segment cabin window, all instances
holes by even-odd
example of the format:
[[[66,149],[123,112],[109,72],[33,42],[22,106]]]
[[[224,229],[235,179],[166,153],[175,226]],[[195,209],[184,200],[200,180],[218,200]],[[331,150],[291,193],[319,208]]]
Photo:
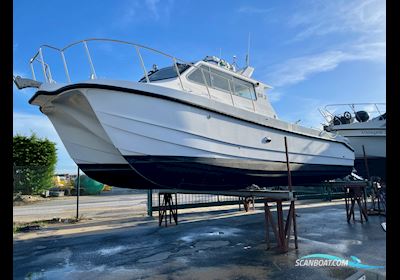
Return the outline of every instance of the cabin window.
[[[233,94],[247,99],[256,100],[256,96],[253,84],[249,82],[236,78],[226,73],[214,69],[204,65],[199,66],[203,70],[204,78],[199,67],[186,77],[191,81],[205,86],[204,77],[206,80],[207,86]]]
[[[198,68],[190,74],[188,75],[188,79],[192,81],[200,84],[205,85],[204,79],[204,77],[207,83],[207,86],[211,86],[210,74],[209,70],[210,71],[208,66],[201,65],[200,68],[200,69]],[[204,76],[203,78],[203,74],[204,72]],[[199,70],[201,69],[204,71]]]
[[[176,70],[175,65],[167,67],[163,68],[162,68],[158,70],[154,71],[153,70],[148,73],[149,80],[150,82],[162,80],[167,79],[175,78],[178,76]],[[177,63],[177,67],[179,71],[180,75],[181,74],[190,67],[188,66],[190,65]],[[142,77],[139,81],[140,82],[146,82],[146,77]]]
[[[245,98],[254,100],[256,99],[255,92],[253,84],[250,83],[237,78],[233,77],[233,82],[234,94]]]
[[[230,85],[230,81],[232,77],[232,76],[226,74],[222,72],[212,69],[211,70],[211,79],[212,87],[218,89],[223,90],[229,92],[231,91]]]

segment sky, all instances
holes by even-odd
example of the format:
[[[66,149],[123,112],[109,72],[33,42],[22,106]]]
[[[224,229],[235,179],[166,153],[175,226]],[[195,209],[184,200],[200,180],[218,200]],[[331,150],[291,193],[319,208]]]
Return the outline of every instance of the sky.
[[[140,0],[65,1],[43,0],[39,2],[27,0],[14,0],[13,23],[13,71],[15,75],[31,78],[29,60],[43,43],[61,48],[72,42],[89,38],[108,38],[132,42],[157,49],[187,61],[197,61],[208,55],[220,56],[231,63],[235,54],[239,66],[244,66],[250,33],[250,65],[256,69],[252,77],[274,87],[268,95],[280,119],[319,129],[323,120],[317,109],[328,104],[386,102],[386,2],[382,0],[342,0],[328,1],[322,0],[270,1],[262,0],[244,1]],[[46,137],[57,144],[58,160],[56,169],[57,173],[76,173],[76,165],[69,156],[50,121],[39,110],[37,106],[29,105],[28,101],[35,91],[31,89],[18,90],[14,85],[13,102],[13,132],[29,136],[33,131],[40,137]],[[94,65],[103,71],[96,74],[100,77],[127,79],[136,79],[138,74],[131,68],[136,57],[126,48],[120,48],[106,44],[90,44]],[[84,50],[77,47],[66,55],[73,80],[89,78],[89,65],[81,63],[84,58]],[[61,63],[52,69],[53,77],[57,82],[66,82]],[[53,52],[44,50],[45,61],[60,59]],[[151,66],[150,55],[144,54],[147,68]],[[36,78],[40,79],[40,65],[36,65]],[[162,64],[163,60],[155,61]]]

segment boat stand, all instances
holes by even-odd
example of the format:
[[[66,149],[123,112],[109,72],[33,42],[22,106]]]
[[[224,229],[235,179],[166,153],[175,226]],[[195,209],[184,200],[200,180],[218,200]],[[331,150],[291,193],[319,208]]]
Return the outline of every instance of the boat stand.
[[[377,182],[373,182],[372,185],[372,194],[371,196],[372,208],[368,209],[368,215],[381,215],[386,216],[386,201],[385,188],[384,188]]]
[[[373,181],[369,171],[368,162],[364,145],[362,145],[365,167],[369,181],[372,182],[372,193],[371,197],[372,207],[371,209],[367,209],[367,213],[370,215],[386,215],[386,199],[385,192],[382,188],[379,182],[375,182]],[[385,209],[381,209],[381,204],[384,208]],[[377,204],[378,208],[375,208]]]
[[[290,206],[287,215],[286,220],[283,219],[284,215],[283,211],[282,202],[285,200],[279,199],[274,199],[266,198],[264,203],[265,221],[266,238],[267,246],[267,251],[271,248],[270,244],[269,231],[270,226],[274,234],[277,242],[277,246],[276,248],[278,252],[283,253],[287,252],[289,249],[289,244],[292,225],[293,225],[293,230],[295,246],[295,249],[298,249],[298,244],[297,227],[295,209],[295,199],[293,196],[290,200]],[[292,182],[287,141],[287,137],[284,137],[285,150],[286,158],[288,181],[288,187],[290,192],[292,192]],[[271,211],[270,206],[268,202],[272,203],[276,203],[276,208],[277,224],[276,226]]]
[[[177,197],[177,193],[175,193],[174,200],[171,193],[159,193],[158,196],[159,208],[158,212],[159,216],[159,226],[162,226],[163,218],[165,222],[165,227],[169,226],[168,225],[168,217],[169,219],[169,224],[173,223],[172,222],[172,218],[173,218],[176,225],[178,224],[178,216]],[[159,202],[162,201],[162,203]]]
[[[293,227],[295,249],[298,249],[298,241],[295,208],[295,197],[293,196],[291,172],[290,168],[287,142],[287,138],[284,136],[285,144],[286,159],[289,191],[256,190],[220,191],[192,191],[175,189],[165,190],[159,193],[158,196],[159,226],[162,226],[163,219],[165,222],[165,226],[168,227],[168,215],[169,217],[169,223],[172,224],[172,218],[174,219],[176,226],[178,223],[178,216],[177,193],[203,193],[227,195],[239,196],[239,210],[241,202],[242,202],[247,213],[252,203],[254,208],[255,197],[264,198],[265,225],[266,233],[267,249],[271,249],[270,236],[270,228],[273,231],[277,244],[276,248],[278,252],[283,253],[289,251],[289,243],[291,239],[291,232]],[[284,214],[282,202],[290,201],[290,204],[286,219],[284,219]],[[273,203],[276,203],[276,223],[272,214],[271,207]]]
[[[282,200],[265,199],[264,205],[265,217],[265,228],[266,234],[267,250],[271,249],[270,242],[270,235],[269,237],[270,228],[272,228],[277,244],[276,250],[281,253],[288,252],[289,248],[289,244],[292,226],[293,226],[293,230],[294,238],[295,249],[298,249],[298,241],[296,219],[295,209],[295,205],[294,200],[291,201],[289,209],[286,220],[284,222],[284,215],[282,205]],[[271,205],[268,204],[268,202],[272,203],[276,203],[276,209],[277,225],[275,222],[273,216],[271,212]]]
[[[366,200],[366,191],[365,186],[353,185],[349,185],[345,187],[345,202],[346,210],[347,220],[348,224],[352,218],[354,223],[355,221],[355,215],[354,210],[356,202],[357,204],[359,209],[360,215],[360,220],[362,224],[363,222],[363,216],[367,222],[368,220],[368,216]]]
[[[241,203],[243,203],[243,205],[245,212],[248,212],[250,209],[250,205],[252,205],[252,209],[254,212],[255,208],[255,200],[253,196],[247,196],[245,197],[239,197],[239,212],[241,209]]]

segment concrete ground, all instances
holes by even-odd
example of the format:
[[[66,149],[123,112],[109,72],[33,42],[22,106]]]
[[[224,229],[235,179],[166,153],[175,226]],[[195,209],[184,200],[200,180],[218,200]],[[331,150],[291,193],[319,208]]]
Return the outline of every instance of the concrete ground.
[[[343,201],[308,203],[302,201],[296,202],[299,249],[295,250],[292,242],[290,252],[281,255],[272,250],[266,250],[263,209],[256,204],[256,210],[250,212],[238,211],[238,205],[208,208],[179,210],[179,224],[166,227],[158,227],[158,218],[146,217],[146,194],[129,191],[122,193],[116,192],[98,196],[81,197],[81,213],[88,219],[76,224],[55,224],[34,232],[14,234],[14,279],[345,279],[358,271],[354,268],[344,267],[295,267],[296,259],[309,254],[329,254],[348,259],[352,256],[359,258],[364,265],[386,266],[386,234],[379,223],[385,221],[384,217],[370,216],[367,223],[347,223]],[[75,214],[75,198],[65,198],[23,206],[14,207],[14,221],[38,220],[38,218],[71,217]],[[385,279],[386,273],[385,268],[363,271],[369,279]]]

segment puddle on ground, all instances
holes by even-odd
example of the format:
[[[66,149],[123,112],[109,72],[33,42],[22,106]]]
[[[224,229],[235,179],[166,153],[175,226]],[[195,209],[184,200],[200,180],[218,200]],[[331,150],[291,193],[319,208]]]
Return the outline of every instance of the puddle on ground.
[[[93,253],[98,254],[102,256],[109,256],[113,255],[130,250],[150,250],[158,244],[160,243],[159,241],[155,240],[154,241],[145,243],[142,242],[128,245],[126,245],[106,246],[102,248],[97,250]],[[92,254],[92,252],[89,253]]]
[[[199,232],[191,233],[187,234],[180,238],[180,240],[187,242],[192,242],[203,238],[212,237],[228,237],[237,235],[241,230],[237,228],[218,228],[214,227],[212,228],[208,228],[204,230]]]
[[[121,252],[125,250],[127,250],[130,248],[127,246],[116,246],[114,247],[104,248],[97,251],[96,252],[103,256],[107,256],[116,254]]]
[[[329,243],[310,239],[302,237],[298,237],[298,240],[305,242],[319,249],[326,249],[335,251],[341,253],[347,253],[349,250],[349,246],[354,245],[362,245],[362,241],[358,240],[338,240],[337,243]]]

